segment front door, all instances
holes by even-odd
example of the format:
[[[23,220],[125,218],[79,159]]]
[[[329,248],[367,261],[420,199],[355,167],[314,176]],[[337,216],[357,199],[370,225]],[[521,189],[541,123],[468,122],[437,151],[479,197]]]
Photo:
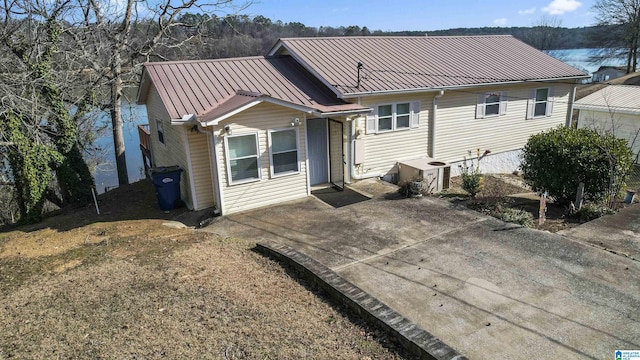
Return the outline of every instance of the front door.
[[[309,172],[310,185],[315,185],[329,182],[328,139],[327,119],[311,119],[307,121],[307,139],[308,151],[309,167],[308,174]]]
[[[344,189],[344,168],[345,162],[343,148],[343,123],[330,119],[329,122],[329,144],[330,166],[330,182],[339,189]]]

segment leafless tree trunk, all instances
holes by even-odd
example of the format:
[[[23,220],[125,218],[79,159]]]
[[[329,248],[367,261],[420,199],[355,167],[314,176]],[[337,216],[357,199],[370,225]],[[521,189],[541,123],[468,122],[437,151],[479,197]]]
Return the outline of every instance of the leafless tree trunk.
[[[82,0],[78,0],[85,16],[84,22],[87,30],[94,34],[90,42],[80,37],[86,55],[93,56],[91,63],[94,70],[110,82],[110,92],[107,103],[102,104],[103,109],[110,109],[119,185],[128,184],[128,178],[123,131],[122,106],[124,88],[135,86],[140,75],[141,63],[155,57],[161,59],[157,50],[179,48],[191,39],[200,35],[198,31],[202,23],[183,24],[178,19],[180,14],[188,10],[215,12],[225,8],[232,9],[245,8],[249,3],[237,5],[230,0],[178,0],[147,1],[127,0],[125,5],[119,7],[108,0],[91,0],[86,3]],[[144,25],[146,33],[133,33],[140,25]],[[110,61],[106,64],[101,57],[106,56]],[[184,32],[185,27],[191,29],[188,34]],[[203,17],[203,22],[208,19]]]
[[[637,50],[640,38],[640,0],[597,0],[593,6],[593,8],[596,13],[596,25],[618,25],[618,31],[608,32],[602,40],[603,46],[614,50],[605,50],[598,54],[592,57],[594,61],[603,60],[608,56],[620,56],[626,60],[627,73],[636,71],[637,67]],[[626,44],[626,48],[616,45],[621,39]]]

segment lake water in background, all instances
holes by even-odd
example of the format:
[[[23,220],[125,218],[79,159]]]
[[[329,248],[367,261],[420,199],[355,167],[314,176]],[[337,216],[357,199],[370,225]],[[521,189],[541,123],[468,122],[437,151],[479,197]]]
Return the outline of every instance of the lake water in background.
[[[552,56],[566,63],[579,69],[587,71],[590,74],[598,70],[599,66],[619,66],[626,65],[625,60],[621,59],[615,59],[604,61],[603,63],[593,64],[588,61],[589,58],[597,49],[584,48],[586,49],[574,49],[552,50],[547,53]]]
[[[138,181],[144,178],[144,169],[142,155],[139,146],[139,141],[137,125],[148,123],[146,108],[144,105],[137,105],[134,103],[125,103],[122,107],[124,126],[123,131],[125,146],[125,154],[127,162],[128,177],[130,183]],[[103,149],[101,156],[101,160],[96,168],[94,176],[97,193],[103,193],[107,189],[111,189],[118,186],[118,180],[115,159],[115,155],[110,115],[106,113],[99,119],[105,124],[109,124],[108,128],[100,137],[96,139],[96,145]]]
[[[146,109],[144,105],[125,103],[123,107],[124,136],[129,182],[135,182],[145,177],[142,158],[139,148],[139,141],[137,129],[138,124],[148,124]],[[95,174],[96,189],[99,193],[118,186],[115,158],[111,127],[97,141],[97,145],[104,149],[103,159],[97,167]],[[552,50],[548,54],[573,66],[591,73],[597,70],[599,66],[606,65],[617,66],[624,65],[624,60],[618,59],[608,61],[601,64],[591,64],[588,59],[594,49],[567,49],[563,50]],[[109,115],[107,112],[101,119],[110,125]]]

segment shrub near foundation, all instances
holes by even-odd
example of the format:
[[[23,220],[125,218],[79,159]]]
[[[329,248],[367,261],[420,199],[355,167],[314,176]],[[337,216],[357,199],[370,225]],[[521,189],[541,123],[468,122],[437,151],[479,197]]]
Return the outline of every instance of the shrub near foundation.
[[[600,201],[622,185],[632,163],[632,153],[624,139],[619,139],[610,134],[600,135],[595,130],[560,127],[531,136],[524,148],[523,155],[522,168],[525,182],[535,191],[542,192],[546,191],[559,204],[568,205],[575,196],[579,182],[585,183],[584,196],[586,200]]]

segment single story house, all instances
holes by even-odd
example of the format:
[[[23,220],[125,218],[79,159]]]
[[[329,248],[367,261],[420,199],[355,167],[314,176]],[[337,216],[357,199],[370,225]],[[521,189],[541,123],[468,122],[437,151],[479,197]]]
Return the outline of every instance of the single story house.
[[[623,76],[628,72],[626,66],[600,66],[597,71],[593,72],[592,78],[592,82],[603,82],[617,78]]]
[[[640,151],[640,86],[626,85],[609,85],[575,102],[574,108],[578,110],[578,115],[577,128],[584,128],[586,127],[595,129],[602,133],[609,132],[620,138],[626,139],[633,153],[637,155]]]
[[[400,162],[424,158],[452,164],[451,172],[455,173],[460,160],[479,149],[492,151],[482,162],[483,172],[510,172],[518,168],[520,151],[530,135],[567,123],[572,107],[576,83],[588,75],[529,46],[511,36],[369,37],[299,38],[280,39],[265,56],[224,59],[146,63],[139,88],[138,104],[146,104],[149,120],[151,160],[153,166],[180,165],[183,169],[181,196],[188,206],[196,210],[214,206],[222,215],[308,196],[315,185],[329,183],[339,186],[374,176],[396,181]]]

